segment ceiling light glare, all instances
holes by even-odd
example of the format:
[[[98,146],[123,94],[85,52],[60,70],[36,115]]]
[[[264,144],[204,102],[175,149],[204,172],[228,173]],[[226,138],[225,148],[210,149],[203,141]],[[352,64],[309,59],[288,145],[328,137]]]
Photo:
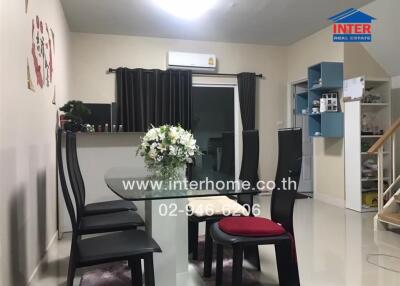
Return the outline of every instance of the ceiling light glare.
[[[157,5],[165,11],[175,16],[183,19],[190,20],[196,19],[200,17],[206,13],[206,12],[214,7],[217,1],[218,0],[153,0]]]

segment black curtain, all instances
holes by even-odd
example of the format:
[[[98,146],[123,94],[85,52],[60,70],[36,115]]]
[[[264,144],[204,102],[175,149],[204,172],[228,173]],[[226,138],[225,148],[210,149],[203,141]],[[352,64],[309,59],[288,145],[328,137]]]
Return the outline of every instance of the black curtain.
[[[251,130],[255,129],[255,108],[256,86],[256,73],[240,73],[237,77],[238,82],[239,96],[240,105],[242,122],[243,126],[243,130]]]
[[[192,75],[191,71],[181,70],[170,70],[164,71],[156,69],[151,70],[141,69],[118,68],[116,72],[117,91],[118,123],[123,125],[124,131],[131,132],[146,132],[151,125],[158,126],[164,124],[180,125],[186,129],[191,129],[191,101]]]

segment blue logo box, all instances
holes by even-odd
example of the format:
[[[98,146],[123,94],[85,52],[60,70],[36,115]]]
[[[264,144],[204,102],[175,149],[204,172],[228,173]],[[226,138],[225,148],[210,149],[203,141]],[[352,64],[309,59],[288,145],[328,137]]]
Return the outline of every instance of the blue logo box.
[[[334,34],[333,37],[333,42],[370,42],[372,41],[372,37],[371,34]]]

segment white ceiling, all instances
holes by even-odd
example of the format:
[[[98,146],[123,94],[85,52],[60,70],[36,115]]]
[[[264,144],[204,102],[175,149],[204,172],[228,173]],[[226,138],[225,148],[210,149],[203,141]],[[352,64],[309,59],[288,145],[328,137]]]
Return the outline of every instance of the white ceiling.
[[[152,0],[61,0],[71,31],[78,32],[129,35],[215,41],[264,44],[275,45],[287,45],[307,36],[329,25],[327,18],[345,9],[352,7],[357,8],[372,0],[222,0],[218,0],[217,5],[204,16],[192,21],[176,18],[157,7]]]

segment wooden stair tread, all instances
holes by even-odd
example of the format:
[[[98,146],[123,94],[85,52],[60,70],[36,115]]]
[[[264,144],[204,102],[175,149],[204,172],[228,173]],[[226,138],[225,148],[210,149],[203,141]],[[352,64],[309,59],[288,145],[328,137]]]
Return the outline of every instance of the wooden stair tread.
[[[381,213],[383,214],[378,214],[378,218],[383,221],[394,224],[399,225],[400,225],[400,213]]]
[[[394,196],[394,200],[398,203],[400,203],[400,194]]]

